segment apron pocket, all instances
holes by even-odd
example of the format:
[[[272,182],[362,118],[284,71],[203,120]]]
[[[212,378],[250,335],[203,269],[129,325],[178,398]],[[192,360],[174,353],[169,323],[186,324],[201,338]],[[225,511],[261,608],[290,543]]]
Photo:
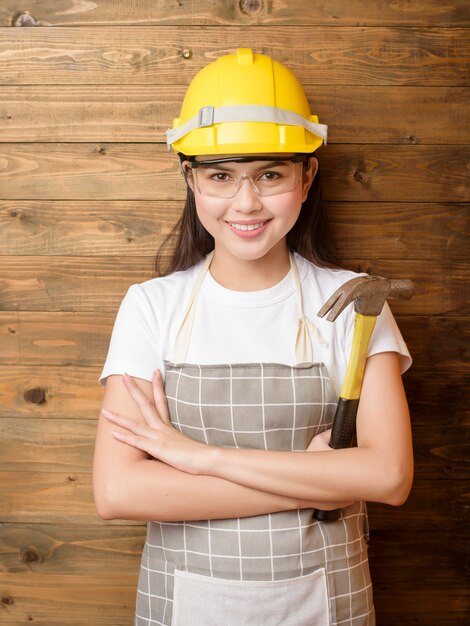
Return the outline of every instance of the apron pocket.
[[[174,571],[174,590],[172,626],[239,626],[243,625],[258,626],[326,626],[330,624],[327,586],[325,570],[321,568],[307,575],[290,579],[271,581],[240,581],[215,578],[178,570]]]

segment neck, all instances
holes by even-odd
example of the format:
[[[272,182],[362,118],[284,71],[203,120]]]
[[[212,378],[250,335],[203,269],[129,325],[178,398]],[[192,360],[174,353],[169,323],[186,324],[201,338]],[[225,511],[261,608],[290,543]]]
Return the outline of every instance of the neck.
[[[233,256],[216,247],[210,270],[211,274],[215,280],[225,288],[237,291],[257,291],[270,288],[282,280],[290,270],[289,252],[286,245],[276,250],[272,250],[261,258],[248,260]]]

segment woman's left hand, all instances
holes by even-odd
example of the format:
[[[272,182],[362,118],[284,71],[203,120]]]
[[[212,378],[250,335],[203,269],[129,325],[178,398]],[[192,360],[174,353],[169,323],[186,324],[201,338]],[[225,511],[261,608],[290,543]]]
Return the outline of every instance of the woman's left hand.
[[[184,472],[194,474],[202,474],[207,473],[207,467],[210,456],[211,447],[195,440],[176,430],[171,423],[161,373],[157,370],[152,379],[153,402],[145,395],[134,380],[126,374],[123,378],[124,385],[139,407],[145,423],[140,422],[133,418],[125,416],[103,409],[102,413],[104,417],[117,426],[121,427],[124,431],[113,431],[112,434],[115,439],[146,452],[152,457],[160,460]]]

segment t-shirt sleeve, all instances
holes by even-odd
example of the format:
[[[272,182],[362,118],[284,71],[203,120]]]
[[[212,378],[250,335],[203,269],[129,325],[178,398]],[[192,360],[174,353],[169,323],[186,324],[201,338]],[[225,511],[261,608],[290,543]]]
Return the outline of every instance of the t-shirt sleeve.
[[[369,345],[368,352],[368,356],[384,352],[396,352],[399,356],[401,372],[403,374],[411,365],[412,359],[405,342],[398,327],[394,317],[387,302],[386,301],[383,309],[377,320]],[[352,309],[348,321],[345,345],[348,354],[349,354],[352,342],[354,327],[354,310]]]
[[[107,356],[99,381],[104,386],[108,376],[115,374],[120,375],[127,373],[132,376],[151,381],[153,372],[157,368],[163,371],[163,363],[162,356],[158,353],[155,329],[155,320],[149,303],[139,285],[133,285],[129,289],[121,303],[117,314],[112,333]]]

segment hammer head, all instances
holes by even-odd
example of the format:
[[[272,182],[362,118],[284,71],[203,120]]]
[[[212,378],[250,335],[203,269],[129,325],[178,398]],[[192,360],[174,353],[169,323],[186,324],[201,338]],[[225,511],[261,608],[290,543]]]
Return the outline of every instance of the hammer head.
[[[380,314],[386,299],[408,299],[412,296],[414,287],[411,280],[391,280],[378,276],[365,276],[351,279],[342,285],[327,301],[318,312],[318,316],[323,317],[329,312],[328,321],[334,321],[337,317],[350,303],[354,301],[355,312],[368,316],[376,316]]]

